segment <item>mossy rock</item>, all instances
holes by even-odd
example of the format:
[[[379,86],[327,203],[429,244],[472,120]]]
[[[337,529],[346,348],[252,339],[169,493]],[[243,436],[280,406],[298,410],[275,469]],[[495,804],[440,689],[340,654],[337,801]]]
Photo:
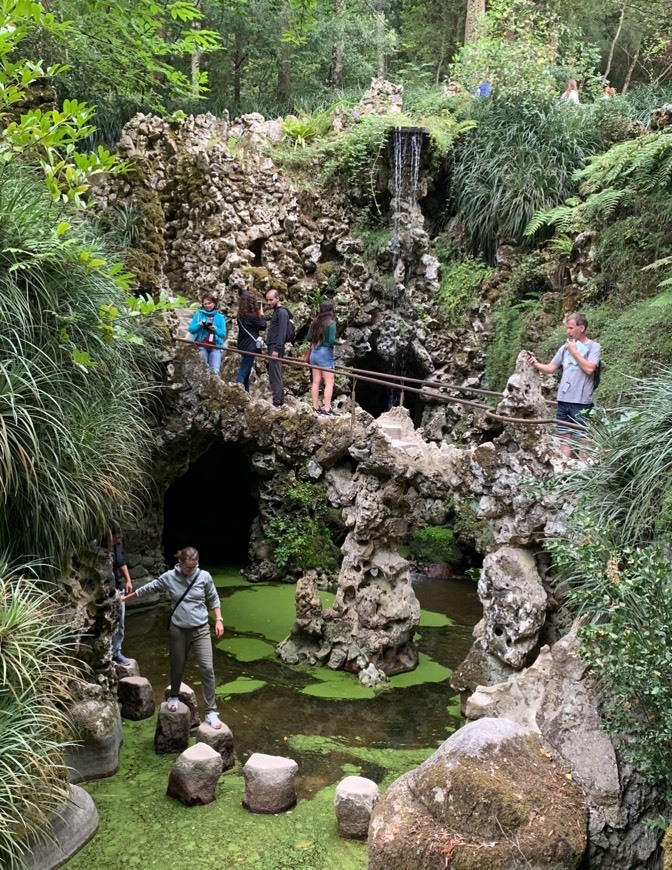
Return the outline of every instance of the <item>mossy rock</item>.
[[[369,832],[369,870],[419,870],[426,867],[450,866],[454,870],[490,870],[494,867],[509,868],[523,867],[568,870],[580,867],[587,843],[587,810],[580,790],[567,774],[545,754],[536,734],[506,719],[483,719],[470,723],[453,735],[424,764],[394,782],[374,811]]]
[[[245,266],[243,271],[252,276],[254,289],[258,291],[268,292],[270,290],[276,290],[281,293],[285,293],[288,285],[283,281],[273,276],[266,267],[261,266],[257,267],[253,266]]]

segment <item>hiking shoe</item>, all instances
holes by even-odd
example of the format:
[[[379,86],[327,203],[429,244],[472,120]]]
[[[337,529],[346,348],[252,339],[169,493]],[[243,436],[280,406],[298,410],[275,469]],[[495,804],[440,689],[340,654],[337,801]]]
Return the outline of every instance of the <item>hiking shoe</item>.
[[[321,408],[313,408],[313,411],[316,416],[327,416],[327,412]]]
[[[113,656],[113,661],[128,668],[131,664],[131,660],[126,657],[120,652]]]
[[[331,409],[327,411],[326,410],[322,412],[323,414],[327,416],[334,417],[339,416],[333,411],[335,410]]]

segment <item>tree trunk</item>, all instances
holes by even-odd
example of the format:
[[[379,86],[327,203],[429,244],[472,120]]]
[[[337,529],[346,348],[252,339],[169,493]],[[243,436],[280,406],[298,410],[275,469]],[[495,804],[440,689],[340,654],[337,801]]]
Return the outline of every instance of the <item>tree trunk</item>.
[[[604,75],[606,80],[608,78],[612,63],[616,45],[620,36],[623,24],[625,12],[625,6],[623,6],[621,10],[618,26],[610,47],[607,64]]]
[[[199,78],[201,66],[201,54],[195,47],[191,54],[191,92],[193,97],[198,97],[200,91],[199,82]],[[200,21],[192,21],[192,29],[196,30],[200,28]],[[200,10],[200,0],[196,0],[194,4]]]
[[[198,97],[200,90],[199,83],[199,79],[201,68],[200,61],[201,63],[201,53],[195,50],[191,53],[191,92],[193,97]]]
[[[486,5],[484,0],[467,0],[467,8],[465,26],[465,34],[464,41],[465,45],[475,39],[478,20],[480,16],[484,14]]]
[[[622,94],[626,93],[628,89],[633,72],[637,64],[641,48],[641,42],[637,49],[628,68],[626,76],[622,90]]]
[[[378,61],[377,68],[377,77],[381,79],[385,79],[386,69],[385,42],[386,28],[386,20],[383,12],[379,11],[375,14],[376,20],[376,41]]]
[[[332,50],[331,62],[329,74],[329,84],[332,89],[341,89],[343,85],[344,57],[344,40],[342,30],[337,35]],[[336,0],[335,9],[335,14],[340,23],[342,22],[346,12],[346,5],[345,0]]]
[[[280,44],[276,101],[283,111],[289,102],[291,93],[291,57],[292,47],[290,42],[281,42]]]
[[[236,33],[234,46],[233,59],[233,92],[234,106],[236,114],[240,114],[241,105],[242,71],[246,58],[245,53],[245,46],[241,35]]]

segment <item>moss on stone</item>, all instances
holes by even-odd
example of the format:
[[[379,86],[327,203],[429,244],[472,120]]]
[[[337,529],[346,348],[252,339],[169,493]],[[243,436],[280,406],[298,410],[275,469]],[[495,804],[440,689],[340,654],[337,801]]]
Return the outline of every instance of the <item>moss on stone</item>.
[[[191,864],[204,869],[219,867],[252,867],[267,870],[363,870],[366,866],[366,844],[342,840],[337,835],[333,804],[335,786],[324,788],[311,800],[300,800],[293,811],[276,816],[253,815],[242,808],[243,781],[240,769],[233,769],[219,780],[216,801],[204,807],[188,808],[165,796],[166,785],[174,757],[155,755],[152,749],[154,721],[124,724],[125,738],[119,775],[113,778],[87,784],[86,788],[95,800],[100,817],[100,832],[68,865],[68,870],[87,870],[95,866],[111,870],[151,870]]]

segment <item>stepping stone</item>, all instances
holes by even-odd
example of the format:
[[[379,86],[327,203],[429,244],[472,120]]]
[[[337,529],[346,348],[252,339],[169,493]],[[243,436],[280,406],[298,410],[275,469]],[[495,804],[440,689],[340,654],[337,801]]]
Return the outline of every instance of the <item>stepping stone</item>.
[[[185,683],[181,683],[178,697],[180,701],[190,709],[190,728],[195,728],[200,724],[200,720],[196,697],[194,690]],[[164,696],[166,701],[171,696],[170,685],[164,691]]]
[[[216,799],[215,789],[223,768],[222,758],[216,750],[204,743],[197,743],[180,754],[174,763],[169,776],[167,795],[180,801],[186,806],[205,805],[210,803]]]
[[[221,729],[215,729],[210,727],[206,722],[198,726],[196,737],[196,742],[201,742],[208,745],[220,754],[223,764],[223,770],[228,770],[232,768],[235,762],[233,744],[233,735],[229,727],[223,723]]]
[[[295,778],[298,771],[298,764],[291,759],[254,752],[243,767],[245,789],[242,805],[252,813],[274,814],[288,810],[296,805],[296,797]]]
[[[166,703],[161,704],[157,719],[154,741],[155,754],[163,754],[180,753],[187,749],[189,744],[190,722],[190,710],[186,705],[180,702],[177,711],[173,712],[169,711]]]
[[[136,659],[129,659],[130,665],[123,665],[119,663],[113,662],[118,680],[122,679],[126,677],[140,676],[140,669]]]
[[[147,678],[139,676],[121,678],[118,683],[118,698],[121,704],[121,714],[122,718],[136,721],[152,717],[154,713],[155,705],[152,686]]]
[[[339,836],[346,839],[356,839],[363,840],[367,838],[371,814],[380,797],[379,789],[375,782],[366,778],[358,776],[349,776],[340,782],[336,789],[334,804],[338,825]]]

